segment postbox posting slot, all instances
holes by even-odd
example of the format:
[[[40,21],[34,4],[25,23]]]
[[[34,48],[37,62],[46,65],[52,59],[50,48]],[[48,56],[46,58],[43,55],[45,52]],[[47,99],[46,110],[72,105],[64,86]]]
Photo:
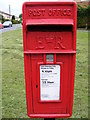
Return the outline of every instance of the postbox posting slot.
[[[66,26],[64,25],[35,25],[37,26],[31,25],[27,25],[27,31],[48,31],[46,30],[51,31],[72,31],[73,30],[73,26],[71,25]]]
[[[50,31],[56,31],[60,30],[63,31],[61,30],[66,31],[72,31],[73,27],[73,20],[71,19],[66,19],[68,20],[62,19],[64,20],[60,19],[35,19],[37,20],[33,19],[35,20],[30,19],[32,20],[27,20],[26,22],[26,26],[28,30],[37,31],[37,30],[40,31],[44,31],[42,30],[47,31],[47,30]]]

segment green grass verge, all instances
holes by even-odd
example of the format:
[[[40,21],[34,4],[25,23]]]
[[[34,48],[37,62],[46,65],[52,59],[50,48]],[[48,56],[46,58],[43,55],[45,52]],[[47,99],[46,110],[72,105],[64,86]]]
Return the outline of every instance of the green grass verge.
[[[23,50],[23,44],[22,31],[20,30],[17,30],[8,32],[2,34],[2,117],[5,118],[28,118],[27,115],[25,92],[25,86],[24,69]],[[73,113],[72,118],[88,118],[88,33],[83,31],[78,31],[77,34],[77,51],[76,72],[75,83],[74,98]]]

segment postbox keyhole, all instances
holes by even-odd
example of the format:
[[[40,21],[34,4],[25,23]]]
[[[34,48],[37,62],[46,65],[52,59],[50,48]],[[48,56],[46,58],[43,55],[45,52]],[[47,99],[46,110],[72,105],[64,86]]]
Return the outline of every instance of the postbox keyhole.
[[[38,85],[36,85],[36,88],[38,88]]]

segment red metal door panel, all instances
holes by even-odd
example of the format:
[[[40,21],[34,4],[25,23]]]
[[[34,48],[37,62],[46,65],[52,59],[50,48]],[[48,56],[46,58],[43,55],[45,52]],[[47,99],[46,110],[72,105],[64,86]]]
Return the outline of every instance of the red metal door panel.
[[[35,106],[34,108],[34,112],[37,113],[51,113],[49,112],[56,113],[60,113],[58,112],[62,113],[66,113],[67,106],[68,102],[67,104],[69,97],[68,99],[67,89],[64,88],[68,88],[67,85],[69,81],[68,79],[69,77],[69,72],[66,71],[69,71],[71,64],[69,64],[69,57],[68,55],[57,55],[57,62],[60,61],[58,62],[62,61],[63,65],[62,68],[63,66],[63,70],[64,72],[62,76],[62,81],[61,88],[62,86],[60,97],[61,95],[61,101],[55,103],[55,101],[53,105],[51,101],[51,104],[49,101],[49,103],[47,102],[43,103],[38,100],[41,99],[37,97],[39,97],[38,93],[39,95],[38,87],[35,86],[41,83],[38,82],[36,83],[35,84],[36,80],[39,81],[41,81],[35,77],[38,76],[38,72],[36,71],[40,71],[37,69],[39,68],[35,66],[38,66],[36,65],[37,63],[33,61],[34,62],[32,67],[33,68],[31,69],[35,71],[31,71],[37,74],[35,75],[34,73],[32,78],[33,84],[33,106]],[[38,63],[39,62],[43,62],[43,58],[42,61],[41,60],[39,61],[38,59]],[[68,59],[65,58],[67,58],[68,56]]]

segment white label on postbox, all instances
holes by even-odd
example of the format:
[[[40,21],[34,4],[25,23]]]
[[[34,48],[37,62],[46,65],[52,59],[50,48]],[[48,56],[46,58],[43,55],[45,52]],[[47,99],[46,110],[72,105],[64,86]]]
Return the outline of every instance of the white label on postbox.
[[[40,97],[41,101],[48,101],[53,100],[51,101],[56,100],[60,100],[60,65],[40,65]]]

